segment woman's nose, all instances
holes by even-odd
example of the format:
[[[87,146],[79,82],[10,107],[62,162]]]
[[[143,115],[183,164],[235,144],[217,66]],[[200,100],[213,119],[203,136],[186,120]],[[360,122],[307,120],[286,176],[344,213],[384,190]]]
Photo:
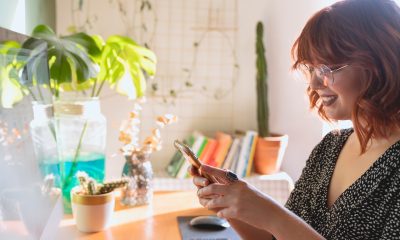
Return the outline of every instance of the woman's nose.
[[[310,80],[309,85],[311,90],[313,90],[322,89],[326,87],[322,84],[321,79],[320,79],[315,75],[317,74],[312,74],[310,78]]]

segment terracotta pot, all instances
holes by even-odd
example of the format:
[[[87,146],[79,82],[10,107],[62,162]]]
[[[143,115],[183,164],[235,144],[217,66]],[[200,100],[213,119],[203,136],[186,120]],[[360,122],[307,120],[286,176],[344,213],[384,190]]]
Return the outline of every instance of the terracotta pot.
[[[271,137],[259,138],[258,139],[255,151],[254,162],[255,172],[261,174],[270,174],[275,173],[279,171],[288,142],[288,135],[284,135],[272,134]]]

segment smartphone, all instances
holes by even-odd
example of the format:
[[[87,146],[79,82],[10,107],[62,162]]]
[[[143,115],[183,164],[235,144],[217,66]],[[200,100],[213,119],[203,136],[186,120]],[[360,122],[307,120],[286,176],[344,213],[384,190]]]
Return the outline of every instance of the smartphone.
[[[180,151],[187,161],[189,161],[193,167],[194,166],[197,170],[198,168],[199,170],[202,165],[201,161],[200,161],[190,148],[186,145],[178,140],[175,140],[174,143],[175,148]],[[202,176],[206,178],[211,182],[209,183],[215,183],[219,182],[216,178],[205,173],[201,173],[199,172],[201,175]]]

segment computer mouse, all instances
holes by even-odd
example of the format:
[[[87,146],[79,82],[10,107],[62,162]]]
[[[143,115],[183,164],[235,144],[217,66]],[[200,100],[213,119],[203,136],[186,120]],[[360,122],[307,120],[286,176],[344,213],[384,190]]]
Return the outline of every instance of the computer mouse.
[[[230,227],[230,225],[228,221],[226,219],[217,217],[218,216],[199,216],[192,219],[191,218],[190,225],[196,228],[202,229],[217,230],[222,230],[226,228]]]

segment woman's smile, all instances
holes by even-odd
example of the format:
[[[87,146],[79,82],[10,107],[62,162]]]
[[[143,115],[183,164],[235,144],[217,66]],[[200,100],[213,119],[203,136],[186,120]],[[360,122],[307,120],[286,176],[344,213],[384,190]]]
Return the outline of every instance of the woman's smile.
[[[320,96],[320,97],[322,101],[323,106],[327,107],[330,106],[335,103],[338,98],[338,96],[336,95],[324,95]]]

